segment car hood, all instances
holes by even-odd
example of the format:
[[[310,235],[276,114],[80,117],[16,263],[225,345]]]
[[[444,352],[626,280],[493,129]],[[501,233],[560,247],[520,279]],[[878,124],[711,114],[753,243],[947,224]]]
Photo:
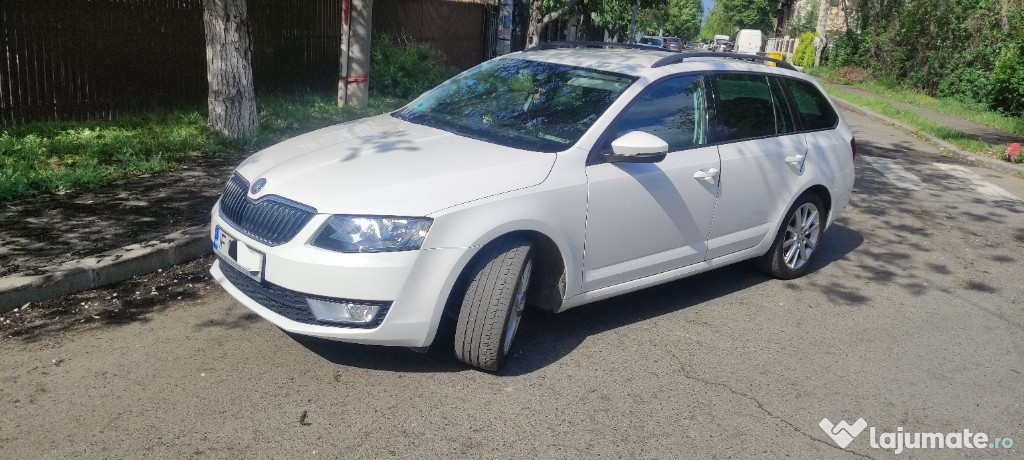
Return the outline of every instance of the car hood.
[[[466,202],[539,184],[546,178],[557,155],[514,149],[464,137],[441,130],[407,122],[386,114],[309,132],[265,149],[246,160],[236,169],[249,183],[266,178],[265,185],[252,198],[275,195],[314,207],[319,213],[422,216]]]

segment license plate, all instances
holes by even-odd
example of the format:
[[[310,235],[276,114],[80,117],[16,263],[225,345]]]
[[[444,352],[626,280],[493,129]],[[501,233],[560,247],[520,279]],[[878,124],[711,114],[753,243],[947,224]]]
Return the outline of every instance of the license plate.
[[[258,281],[262,281],[265,256],[263,253],[250,247],[243,242],[238,240],[222,229],[218,226],[215,226],[213,245],[215,251],[225,260],[246,275]]]

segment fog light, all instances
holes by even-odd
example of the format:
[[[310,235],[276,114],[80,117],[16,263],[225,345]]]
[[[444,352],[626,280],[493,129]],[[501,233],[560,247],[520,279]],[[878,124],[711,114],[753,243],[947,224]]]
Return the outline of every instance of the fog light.
[[[353,302],[340,300],[336,301],[329,301],[310,298],[306,298],[307,302],[311,310],[319,321],[323,321],[343,323],[349,323],[357,325],[366,325],[372,323],[376,318],[382,306],[381,304],[374,304]]]

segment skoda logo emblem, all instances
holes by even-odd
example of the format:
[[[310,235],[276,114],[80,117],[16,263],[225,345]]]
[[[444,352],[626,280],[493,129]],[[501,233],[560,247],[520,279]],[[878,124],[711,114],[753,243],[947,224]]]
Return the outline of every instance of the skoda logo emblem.
[[[258,193],[263,189],[267,182],[266,178],[260,178],[255,181],[252,185],[250,189],[250,193],[254,195]]]

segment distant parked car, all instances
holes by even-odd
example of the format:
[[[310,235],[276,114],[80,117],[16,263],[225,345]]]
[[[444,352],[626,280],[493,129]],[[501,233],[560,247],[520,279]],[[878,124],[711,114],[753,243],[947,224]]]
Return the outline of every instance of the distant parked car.
[[[649,36],[642,36],[638,42],[640,44],[649,45],[661,48],[665,48],[665,40],[663,37]]]
[[[664,40],[663,48],[672,51],[680,51],[683,49],[683,45],[680,39],[675,37],[666,37]]]

